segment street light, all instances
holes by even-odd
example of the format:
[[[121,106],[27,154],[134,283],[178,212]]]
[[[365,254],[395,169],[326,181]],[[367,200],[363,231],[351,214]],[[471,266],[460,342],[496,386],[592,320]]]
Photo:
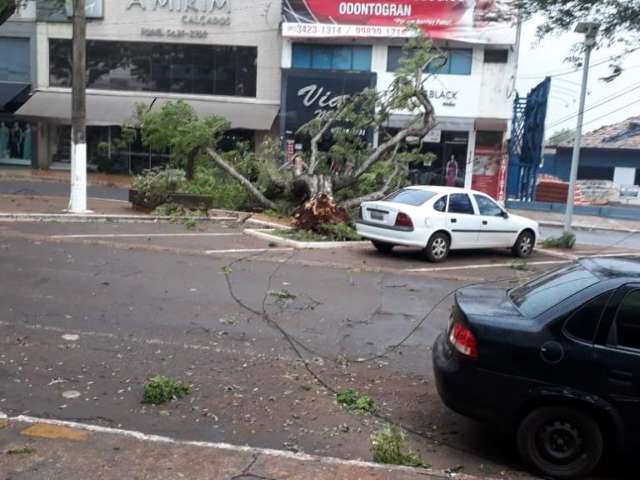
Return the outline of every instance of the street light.
[[[591,22],[579,22],[574,31],[585,35],[584,46],[585,44],[585,56],[577,125],[571,167],[570,180],[567,198],[567,202],[565,218],[564,231],[570,234],[572,225],[572,219],[574,207],[575,193],[582,138],[582,133],[588,81],[590,60],[593,48],[596,44],[596,38],[601,24]]]

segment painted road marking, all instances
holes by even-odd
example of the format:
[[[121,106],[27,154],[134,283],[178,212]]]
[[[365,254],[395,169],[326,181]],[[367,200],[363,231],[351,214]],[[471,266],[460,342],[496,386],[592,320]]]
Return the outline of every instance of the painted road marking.
[[[58,235],[53,235],[49,238],[58,239],[72,239],[95,238],[140,238],[159,237],[157,238],[166,237],[168,238],[173,237],[220,237],[243,236],[242,232],[237,233],[175,233],[153,234],[80,234]]]
[[[450,267],[439,267],[415,269],[406,269],[405,272],[433,272],[457,270],[498,268],[511,267],[515,264],[513,262],[509,263],[484,264],[478,265],[465,265]],[[554,261],[527,262],[526,265],[536,266],[537,265],[554,265],[558,264],[571,263],[571,260],[556,260]]]
[[[75,422],[49,419],[21,415],[7,419],[13,423],[20,423],[40,425],[44,424],[100,434],[115,435],[152,443],[199,447],[224,452],[235,452],[306,462],[324,465],[349,466],[365,468],[375,471],[382,471],[386,473],[395,471],[399,472],[415,471],[407,467],[367,462],[360,460],[348,460],[332,457],[326,457],[280,450],[235,445],[226,443],[215,443],[211,442],[179,440],[164,436],[147,434],[139,431],[119,429]],[[438,478],[446,476],[443,472],[435,470],[428,472]],[[4,415],[0,411],[0,418]]]
[[[208,250],[204,252],[207,254],[211,254],[234,253],[255,253],[278,252],[289,252],[295,250],[294,248],[286,248],[266,248],[244,249],[230,249],[212,250]]]
[[[22,435],[33,437],[51,439],[58,439],[80,441],[85,441],[89,435],[86,429],[80,429],[68,426],[53,424],[49,422],[38,422],[21,432]]]

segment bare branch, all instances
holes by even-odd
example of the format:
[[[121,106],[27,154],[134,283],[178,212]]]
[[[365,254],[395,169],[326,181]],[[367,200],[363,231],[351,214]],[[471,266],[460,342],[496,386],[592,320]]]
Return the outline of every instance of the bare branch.
[[[387,179],[381,189],[354,199],[352,199],[342,202],[341,206],[345,208],[351,208],[357,206],[361,203],[367,201],[378,200],[386,195],[391,187],[391,186],[401,170],[401,167],[399,163],[395,163],[395,167],[393,172]],[[393,163],[398,152],[400,144],[397,144],[391,160]]]
[[[248,180],[223,159],[219,154],[209,147],[206,150],[210,157],[214,160],[217,165],[230,175],[241,183],[245,189],[249,192],[261,203],[266,207],[272,209],[276,209],[277,205],[268,199]]]
[[[311,156],[309,164],[308,173],[310,174],[314,174],[316,169],[319,162],[318,158],[319,154],[318,144],[322,139],[331,126],[335,123],[337,115],[332,115],[332,117],[311,140]]]
[[[347,106],[347,99],[345,96],[340,102],[340,104],[337,109],[332,112],[329,118],[320,130],[311,140],[311,156],[309,164],[308,172],[311,176],[314,174],[319,162],[319,152],[318,145],[319,143],[327,132],[338,120]]]

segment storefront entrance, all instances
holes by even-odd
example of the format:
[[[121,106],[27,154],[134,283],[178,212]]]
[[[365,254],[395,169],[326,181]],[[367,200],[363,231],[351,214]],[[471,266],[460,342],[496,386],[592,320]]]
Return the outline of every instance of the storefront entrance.
[[[10,115],[4,115],[0,114],[0,163],[5,164],[31,166],[33,155],[33,128],[29,123],[17,121]]]
[[[410,175],[412,182],[417,184],[458,187],[464,187],[465,181],[469,136],[469,132],[441,131],[433,131],[421,142],[420,153],[431,154],[423,164],[411,164]]]

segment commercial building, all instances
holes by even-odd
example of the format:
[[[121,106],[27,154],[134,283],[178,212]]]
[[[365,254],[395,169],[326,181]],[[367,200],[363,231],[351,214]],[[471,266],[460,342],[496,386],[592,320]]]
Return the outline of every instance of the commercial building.
[[[583,136],[578,174],[578,180],[606,180],[614,182],[617,186],[640,186],[640,115],[616,124],[602,127]],[[569,181],[573,146],[573,141],[567,141],[547,148],[541,173],[555,176],[565,181]]]
[[[447,60],[434,67],[431,73],[438,73],[425,84],[435,109],[438,123],[436,129],[420,141],[421,151],[435,154],[435,160],[427,165],[412,165],[413,180],[417,183],[473,187],[499,197],[500,185],[504,184],[505,152],[504,144],[512,115],[516,55],[516,32],[511,24],[500,21],[503,6],[496,2],[416,0],[360,1],[320,0],[284,0],[284,10],[282,66],[283,72],[281,131],[291,146],[299,142],[295,133],[301,125],[324,111],[334,98],[360,91],[368,85],[383,91],[389,87],[402,57],[402,46],[408,33],[405,27],[407,23],[415,23],[434,39],[435,45],[445,53]],[[392,132],[405,126],[412,118],[409,112],[397,111],[392,114],[386,129]]]
[[[88,157],[90,166],[112,172],[137,172],[166,161],[163,156],[149,151],[138,141],[128,144],[120,139],[120,126],[133,120],[135,110],[140,103],[149,109],[158,109],[169,101],[182,100],[190,104],[199,115],[220,115],[230,121],[233,129],[229,134],[255,143],[265,136],[277,134],[276,118],[280,101],[280,3],[268,0],[87,0],[87,58],[88,80],[87,91]],[[0,161],[30,163],[37,168],[64,167],[70,160],[71,78],[71,49],[72,27],[66,12],[52,11],[47,1],[24,0],[18,13],[0,28],[0,52],[3,62],[0,72],[0,120],[10,132],[9,147],[0,152]],[[16,147],[11,135],[16,126],[21,133],[20,148]],[[0,151],[3,144],[4,130],[0,130]],[[35,141],[26,142],[30,135]]]

